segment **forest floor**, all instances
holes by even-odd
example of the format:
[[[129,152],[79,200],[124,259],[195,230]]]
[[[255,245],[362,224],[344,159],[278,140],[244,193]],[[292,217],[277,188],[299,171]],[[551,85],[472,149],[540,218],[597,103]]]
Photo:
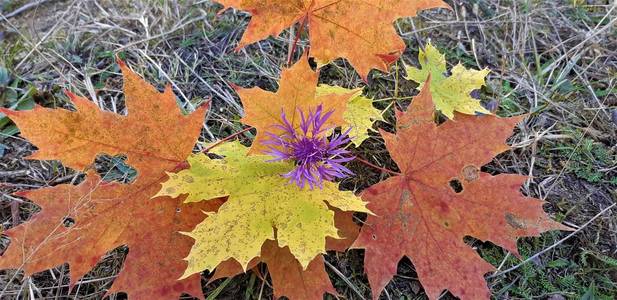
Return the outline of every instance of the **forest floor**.
[[[490,243],[469,239],[468,243],[499,270],[486,278],[495,299],[613,299],[617,294],[617,172],[617,3],[612,0],[575,0],[543,1],[521,0],[468,0],[448,2],[454,10],[429,10],[414,18],[401,19],[394,24],[408,47],[400,61],[393,65],[390,74],[373,71],[365,84],[344,59],[322,68],[320,82],[348,87],[364,87],[364,94],[376,99],[394,98],[398,107],[407,107],[408,97],[416,94],[416,83],[404,80],[403,63],[416,66],[418,49],[430,41],[444,53],[450,66],[460,62],[470,69],[490,68],[487,85],[476,95],[485,102],[496,101],[500,117],[532,113],[511,138],[513,150],[502,154],[482,169],[491,173],[517,173],[531,176],[522,192],[546,200],[545,210],[565,224],[577,229],[576,233],[552,232],[519,241],[521,260]],[[135,70],[160,88],[170,81],[180,103],[196,103],[211,96],[213,103],[201,139],[207,141],[223,137],[243,129],[238,119],[243,110],[231,84],[273,90],[286,59],[292,33],[288,31],[235,52],[236,46],[251,16],[231,9],[217,16],[220,6],[209,1],[103,0],[46,1],[19,14],[10,14],[30,1],[0,1],[0,106],[24,110],[36,103],[48,107],[70,107],[63,88],[93,98],[102,109],[122,113],[121,77],[113,56],[119,55]],[[0,115],[0,182],[10,185],[0,185],[0,221],[5,229],[22,223],[39,210],[35,205],[10,196],[14,191],[71,182],[75,172],[54,161],[30,161],[23,158],[37,149],[19,135],[19,130],[5,117]],[[0,287],[8,287],[2,298],[77,299],[100,299],[121,267],[127,248],[120,247],[103,257],[99,265],[69,291],[66,265],[17,281],[8,282],[8,271],[0,271]],[[329,272],[335,287],[345,299],[370,299],[370,290],[362,268],[362,250],[328,254]],[[209,295],[223,299],[246,299],[271,298],[270,285],[251,273],[228,280],[222,279],[203,287]],[[399,271],[380,298],[384,299],[426,299],[411,262],[405,259],[399,263]],[[353,151],[375,164],[395,169],[380,139],[371,138]],[[354,164],[350,166],[359,175],[343,181],[344,187],[358,191],[383,179],[378,171]],[[99,157],[98,167],[113,175],[106,178],[122,181],[135,174],[116,157]],[[394,123],[392,104],[375,101],[375,106],[384,110],[385,121],[374,126],[385,128]],[[300,50],[309,45],[305,36],[300,41]],[[6,247],[9,239],[2,239],[1,246]],[[125,295],[111,295],[112,300]]]

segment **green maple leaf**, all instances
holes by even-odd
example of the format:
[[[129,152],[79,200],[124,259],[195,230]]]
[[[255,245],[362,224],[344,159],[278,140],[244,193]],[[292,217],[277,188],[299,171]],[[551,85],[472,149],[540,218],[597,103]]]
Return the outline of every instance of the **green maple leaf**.
[[[406,79],[421,83],[417,90],[421,90],[429,75],[431,76],[431,84],[430,89],[436,109],[442,112],[448,119],[454,119],[454,111],[466,114],[473,115],[477,113],[491,114],[491,112],[484,108],[478,100],[472,98],[470,94],[473,90],[480,89],[485,83],[485,78],[489,71],[488,69],[478,70],[467,69],[459,63],[451,71],[451,76],[446,77],[446,63],[445,56],[440,53],[430,42],[426,47],[425,51],[420,50],[418,57],[422,69],[406,66],[407,75]]]

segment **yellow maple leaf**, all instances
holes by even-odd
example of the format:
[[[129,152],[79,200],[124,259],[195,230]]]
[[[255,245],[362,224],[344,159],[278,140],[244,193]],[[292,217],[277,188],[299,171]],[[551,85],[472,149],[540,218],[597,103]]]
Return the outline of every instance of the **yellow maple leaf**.
[[[340,238],[334,222],[334,212],[327,205],[346,211],[371,212],[365,207],[366,203],[349,191],[340,191],[334,182],[324,182],[323,189],[301,189],[280,175],[291,170],[293,165],[286,162],[267,162],[272,157],[264,155],[247,156],[248,148],[237,142],[230,142],[216,148],[216,153],[223,156],[223,159],[211,159],[202,153],[187,158],[191,168],[175,173],[168,173],[170,179],[164,183],[159,195],[177,197],[187,193],[186,202],[195,202],[228,196],[228,200],[214,213],[187,235],[195,239],[195,243],[186,259],[189,263],[184,277],[205,270],[213,270],[218,264],[231,258],[237,260],[245,269],[251,259],[259,256],[263,243],[269,240],[277,240],[280,247],[288,246],[290,251],[305,269],[316,256],[325,252],[326,237]]]
[[[347,109],[342,116],[344,120],[351,129],[349,136],[352,142],[356,146],[358,146],[369,137],[368,131],[373,130],[372,126],[375,121],[382,120],[383,122],[382,112],[378,109],[374,108],[372,104],[372,100],[362,95],[362,88],[353,89],[349,89],[337,86],[323,85],[324,84],[317,86],[316,95],[319,97],[329,95],[349,95],[349,99],[347,103]]]
[[[420,83],[419,91],[430,74],[431,76],[431,84],[430,89],[436,109],[442,112],[448,119],[454,119],[454,111],[466,114],[472,115],[476,113],[491,114],[491,112],[484,108],[478,100],[472,98],[470,95],[471,91],[481,88],[485,83],[485,78],[489,71],[488,69],[478,70],[467,69],[459,63],[451,71],[451,76],[445,76],[446,68],[446,63],[445,56],[438,51],[430,42],[426,47],[425,51],[420,50],[418,57],[422,69],[406,66],[407,75],[406,79]]]

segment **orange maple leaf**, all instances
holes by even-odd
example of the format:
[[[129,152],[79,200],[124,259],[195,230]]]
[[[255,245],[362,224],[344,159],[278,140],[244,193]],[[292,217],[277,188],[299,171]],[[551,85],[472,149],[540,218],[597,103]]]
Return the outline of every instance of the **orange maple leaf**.
[[[278,91],[274,93],[254,87],[249,89],[237,88],[236,91],[240,97],[244,108],[245,114],[241,120],[245,124],[253,126],[257,129],[257,135],[252,144],[248,154],[256,154],[268,149],[263,143],[268,138],[265,132],[269,132],[276,135],[281,135],[286,132],[275,125],[283,125],[281,114],[285,113],[287,119],[295,128],[299,127],[301,117],[299,111],[306,113],[315,110],[318,105],[322,105],[324,112],[334,111],[326,123],[325,127],[335,127],[347,124],[343,117],[348,101],[354,93],[340,94],[331,94],[320,96],[316,95],[318,72],[311,70],[307,59],[302,59],[291,68],[282,70]]]
[[[278,35],[285,29],[299,22],[303,25],[308,25],[312,56],[321,64],[326,64],[339,57],[346,58],[354,67],[365,81],[371,69],[378,69],[386,72],[390,64],[398,59],[405,49],[405,45],[395,30],[392,23],[402,17],[415,16],[418,11],[431,8],[450,8],[447,4],[440,0],[383,0],[377,1],[355,0],[215,0],[227,8],[232,7],[251,12],[252,18],[238,46],[240,48],[268,37]]]
[[[543,212],[541,200],[523,196],[520,192],[521,184],[525,182],[526,176],[507,174],[494,176],[480,171],[480,167],[488,163],[498,154],[509,149],[505,141],[511,134],[514,126],[525,117],[500,118],[492,116],[471,116],[458,114],[455,121],[448,121],[438,126],[433,120],[434,108],[427,82],[420,95],[416,96],[407,112],[397,112],[397,134],[381,131],[387,148],[401,170],[401,174],[390,178],[365,190],[362,195],[363,199],[369,202],[369,207],[377,216],[369,216],[352,248],[365,248],[365,267],[373,292],[373,298],[377,299],[386,285],[397,271],[398,262],[405,256],[411,259],[429,298],[436,300],[444,289],[463,299],[489,299],[490,293],[483,276],[495,268],[483,260],[463,239],[468,236],[492,242],[518,255],[516,243],[518,236],[536,236],[547,230],[569,230],[565,226],[553,221]],[[449,183],[456,179],[462,187],[462,191],[455,191]]]
[[[272,279],[273,290],[275,299],[284,296],[291,300],[303,299],[323,299],[324,293],[338,295],[329,278],[324,268],[323,255],[318,255],[305,270],[291,253],[288,247],[279,247],[275,241],[267,240],[262,247],[261,256],[254,259],[249,262],[247,269],[255,269],[259,263],[265,263],[268,267],[269,274]],[[353,222],[353,213],[334,209],[336,226],[342,239],[326,238],[326,249],[341,252],[345,251],[357,237],[359,233],[359,226]],[[244,273],[241,265],[234,260],[230,259],[218,265],[210,282],[221,278],[234,276]]]
[[[59,159],[67,166],[81,170],[92,164],[98,154],[127,154],[127,160],[138,172],[138,178],[131,184],[105,183],[97,174],[88,173],[85,181],[78,185],[61,185],[20,193],[42,207],[41,211],[25,223],[5,231],[12,242],[0,259],[0,267],[24,270],[27,275],[55,267],[66,262],[70,265],[71,287],[84,275],[109,251],[126,244],[130,250],[123,267],[109,292],[124,291],[133,299],[172,299],[186,292],[203,299],[199,273],[178,282],[187,264],[183,259],[188,253],[193,243],[191,238],[177,232],[191,230],[206,217],[201,210],[215,210],[221,201],[185,204],[182,197],[175,199],[164,197],[149,199],[160,190],[160,183],[167,178],[165,171],[171,171],[181,166],[192,150],[201,128],[207,107],[203,107],[189,116],[184,116],[177,105],[170,86],[162,94],[130,70],[124,63],[120,63],[124,78],[124,86],[128,115],[124,116],[102,111],[92,102],[68,93],[77,111],[60,110],[37,107],[29,111],[10,111],[2,109],[19,127],[23,135],[40,148],[29,159]],[[66,225],[69,219],[75,222],[71,225]]]

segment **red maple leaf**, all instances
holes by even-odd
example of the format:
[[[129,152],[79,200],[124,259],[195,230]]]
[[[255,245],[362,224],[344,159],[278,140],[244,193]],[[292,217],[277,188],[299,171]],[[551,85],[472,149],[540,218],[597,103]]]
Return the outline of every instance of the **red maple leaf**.
[[[19,127],[23,135],[39,148],[30,159],[59,159],[67,166],[80,170],[93,163],[96,156],[105,153],[112,155],[126,154],[128,163],[138,171],[137,179],[132,184],[106,183],[96,174],[88,173],[85,181],[77,185],[61,185],[19,193],[41,207],[41,211],[25,223],[4,232],[12,241],[0,260],[0,268],[23,269],[27,276],[69,262],[71,286],[95,266],[102,256],[117,247],[126,245],[130,248],[122,269],[109,292],[124,291],[133,299],[173,299],[186,292],[203,299],[199,273],[179,281],[187,265],[183,259],[188,253],[193,243],[191,238],[178,233],[192,230],[205,217],[202,210],[215,210],[222,201],[183,204],[184,196],[177,199],[168,197],[150,198],[160,190],[160,183],[168,178],[165,172],[177,169],[191,152],[201,129],[206,107],[186,116],[180,111],[170,86],[162,94],[130,70],[124,63],[120,63],[124,78],[125,98],[129,115],[124,116],[102,111],[91,101],[68,93],[77,111],[60,110],[36,107],[32,110],[19,112],[2,109]]]
[[[513,128],[525,117],[500,118],[488,115],[480,116],[457,115],[456,120],[437,125],[434,121],[434,108],[428,82],[419,96],[415,97],[407,112],[397,111],[397,134],[381,131],[387,148],[401,171],[400,175],[392,177],[365,190],[362,196],[376,216],[369,216],[352,248],[365,248],[365,269],[373,291],[373,298],[377,299],[384,288],[396,272],[399,261],[405,256],[411,259],[429,298],[436,299],[446,289],[456,296],[466,299],[489,299],[490,293],[483,276],[495,268],[486,262],[464,241],[464,237],[469,236],[494,243],[517,255],[516,239],[525,236],[536,236],[547,230],[569,230],[565,226],[553,221],[544,213],[542,200],[523,196],[520,192],[521,184],[525,182],[526,176],[507,174],[494,176],[480,171],[480,167],[490,162],[496,155],[509,149],[505,141],[511,135]],[[462,187],[462,191],[455,190],[449,183],[455,179]]]

